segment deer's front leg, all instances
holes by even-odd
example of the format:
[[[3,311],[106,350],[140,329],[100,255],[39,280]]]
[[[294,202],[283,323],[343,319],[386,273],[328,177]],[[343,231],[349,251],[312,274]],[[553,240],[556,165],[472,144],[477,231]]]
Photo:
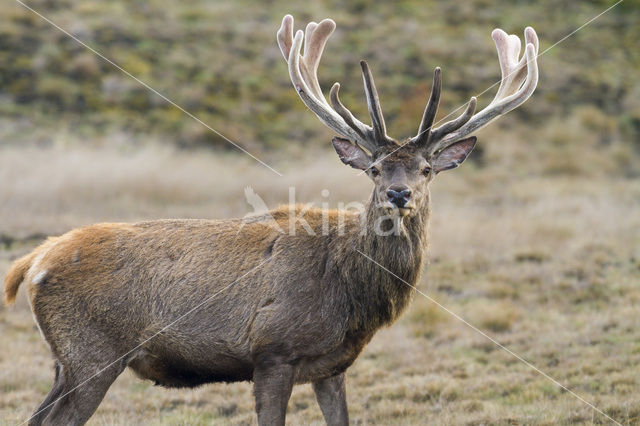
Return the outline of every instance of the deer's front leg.
[[[313,383],[313,388],[318,402],[326,422],[329,426],[344,425],[348,425],[348,412],[346,398],[346,392],[345,373],[340,374]]]
[[[254,385],[254,391],[258,420],[258,424],[262,426],[269,425],[284,425],[287,406],[292,390],[294,378],[293,367],[287,364],[270,363],[267,365],[263,364],[255,368],[253,377]]]

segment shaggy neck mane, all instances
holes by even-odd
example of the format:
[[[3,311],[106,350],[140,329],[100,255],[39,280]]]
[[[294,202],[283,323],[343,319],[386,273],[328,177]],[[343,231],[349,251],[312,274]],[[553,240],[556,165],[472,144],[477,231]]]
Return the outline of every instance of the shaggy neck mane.
[[[427,231],[430,208],[428,193],[423,199],[421,205],[417,206],[414,215],[400,219],[403,223],[395,225],[399,231],[388,235],[380,235],[379,229],[388,230],[393,229],[391,219],[380,219],[388,213],[379,207],[379,203],[374,192],[364,213],[365,219],[362,224],[367,230],[363,233],[361,228],[352,234],[343,236],[351,240],[343,256],[336,263],[340,265],[343,284],[348,290],[352,308],[352,316],[349,327],[353,332],[371,337],[377,329],[393,322],[407,306],[415,291],[411,286],[415,286],[418,281],[427,249]]]

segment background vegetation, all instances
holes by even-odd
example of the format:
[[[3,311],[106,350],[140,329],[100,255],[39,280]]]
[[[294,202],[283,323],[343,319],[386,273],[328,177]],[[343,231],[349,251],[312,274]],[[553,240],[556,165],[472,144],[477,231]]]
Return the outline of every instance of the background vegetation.
[[[444,84],[440,118],[499,80],[499,68],[490,33],[495,26],[520,35],[525,25],[535,26],[541,40],[540,83],[534,96],[523,107],[478,133],[480,144],[460,170],[444,173],[434,182],[430,264],[425,268],[421,289],[621,422],[636,425],[640,420],[640,213],[640,2],[626,0],[552,49],[544,51],[614,3],[610,1],[559,2],[421,1],[375,2],[366,0],[301,2],[126,1],[33,0],[27,4],[282,172],[280,178],[17,3],[0,4],[0,277],[15,258],[30,250],[44,238],[82,225],[102,221],[130,221],[169,217],[233,217],[249,212],[242,190],[249,185],[271,206],[288,202],[288,186],[296,186],[297,201],[336,204],[368,198],[369,181],[338,162],[328,143],[331,135],[303,105],[293,90],[274,36],[284,13],[293,13],[298,29],[308,21],[331,17],[339,23],[320,68],[321,85],[328,89],[334,81],[342,82],[344,102],[364,121],[368,120],[357,61],[366,57],[374,71],[390,134],[399,138],[414,134],[427,99],[433,66],[443,66]],[[607,419],[510,356],[420,295],[395,326],[380,333],[348,373],[348,396],[353,421],[359,424],[601,424]],[[194,390],[164,390],[125,374],[113,385],[92,424],[255,424],[249,384],[210,385]],[[49,391],[53,376],[50,355],[34,325],[23,293],[16,308],[0,310],[0,425],[24,421]],[[309,386],[296,387],[289,408],[290,424],[320,423],[321,415]],[[489,103],[495,88],[479,97],[481,107]]]
[[[284,13],[293,13],[299,28],[309,21],[331,16],[339,25],[328,46],[320,73],[321,83],[327,90],[334,81],[342,82],[345,101],[360,117],[367,118],[358,63],[364,57],[373,66],[391,133],[399,139],[413,135],[427,96],[433,67],[443,66],[445,86],[441,117],[498,80],[499,70],[490,32],[495,26],[520,35],[525,26],[534,24],[542,41],[542,52],[614,3],[609,1],[565,2],[546,0],[531,2],[496,2],[477,0],[463,2],[431,1],[375,2],[364,0],[346,2],[328,1],[292,4],[288,1],[253,2],[245,0],[222,2],[195,0],[170,4],[163,0],[97,2],[34,0],[29,5],[230,138],[257,152],[277,148],[279,157],[290,145],[316,145],[330,134],[302,106],[289,81],[284,62],[275,42],[275,32]],[[183,147],[210,145],[232,150],[229,144],[17,3],[8,2],[0,6],[4,24],[0,27],[0,108],[3,118],[18,125],[3,127],[3,143],[34,141],[45,145],[68,139],[71,132],[84,143],[97,143],[106,134],[119,133],[134,145],[144,143],[148,136]],[[599,152],[622,140],[628,146],[614,148],[626,152],[633,146],[640,152],[640,92],[636,77],[639,69],[640,1],[627,0],[540,57],[541,75],[535,101],[512,114],[505,126],[523,125],[550,144],[533,143],[536,156],[542,144],[554,149],[579,151],[596,144]],[[617,164],[626,173],[639,173],[632,164]],[[481,97],[481,105],[488,103],[496,88]]]

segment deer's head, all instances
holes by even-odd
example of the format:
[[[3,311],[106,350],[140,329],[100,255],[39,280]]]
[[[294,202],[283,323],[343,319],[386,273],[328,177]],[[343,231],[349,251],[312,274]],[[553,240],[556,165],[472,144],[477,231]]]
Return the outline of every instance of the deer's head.
[[[292,83],[306,106],[314,112],[323,123],[340,135],[332,140],[333,145],[343,163],[366,172],[375,184],[375,197],[381,207],[401,216],[411,215],[426,197],[428,184],[437,173],[457,167],[465,160],[475,146],[476,138],[470,134],[499,116],[508,112],[525,102],[534,91],[538,78],[537,62],[538,41],[535,31],[529,27],[525,30],[525,54],[519,60],[521,41],[516,35],[508,35],[500,29],[493,30],[492,36],[496,45],[502,74],[501,84],[492,102],[483,110],[475,114],[476,98],[472,97],[468,103],[466,109],[460,116],[437,127],[433,127],[439,101],[442,81],[440,68],[435,68],[432,90],[417,135],[400,143],[387,135],[385,123],[373,78],[368,63],[361,61],[364,84],[368,107],[372,122],[371,126],[361,123],[341,102],[339,96],[340,83],[335,83],[330,92],[330,104],[321,91],[317,76],[318,65],[326,42],[336,27],[334,21],[326,19],[318,23],[311,22],[307,25],[305,34],[300,30],[293,34],[293,17],[286,15],[277,34],[278,43],[287,62]],[[300,55],[304,39],[306,40],[304,55]]]

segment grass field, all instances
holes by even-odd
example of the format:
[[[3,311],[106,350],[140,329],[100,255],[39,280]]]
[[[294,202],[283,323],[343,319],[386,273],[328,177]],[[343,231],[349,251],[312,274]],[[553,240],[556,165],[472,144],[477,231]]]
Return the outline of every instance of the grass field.
[[[640,180],[620,176],[515,172],[508,167],[480,167],[472,162],[453,172],[443,173],[432,186],[433,209],[430,256],[420,289],[623,424],[640,423]],[[46,235],[57,234],[80,225],[103,221],[128,221],[165,217],[240,217],[249,211],[242,189],[249,184],[271,206],[288,202],[288,187],[295,184],[298,201],[313,203],[364,200],[371,189],[367,179],[339,163],[326,146],[325,153],[296,163],[275,162],[285,176],[280,178],[245,157],[201,151],[178,151],[152,145],[136,150],[101,148],[0,148],[0,275],[4,275],[12,259],[30,250]],[[421,295],[417,296],[400,322],[380,332],[347,373],[351,419],[354,424],[609,424],[607,419],[518,360]],[[160,389],[125,372],[114,384],[90,423],[95,425],[256,424],[250,383],[208,385],[192,390]],[[0,308],[0,423],[16,424],[26,420],[52,386],[52,359],[34,324],[22,291],[17,306]],[[289,406],[288,424],[323,423],[310,386],[295,387]],[[331,192],[327,200],[320,195],[325,188]],[[498,150],[485,153],[489,160]]]

